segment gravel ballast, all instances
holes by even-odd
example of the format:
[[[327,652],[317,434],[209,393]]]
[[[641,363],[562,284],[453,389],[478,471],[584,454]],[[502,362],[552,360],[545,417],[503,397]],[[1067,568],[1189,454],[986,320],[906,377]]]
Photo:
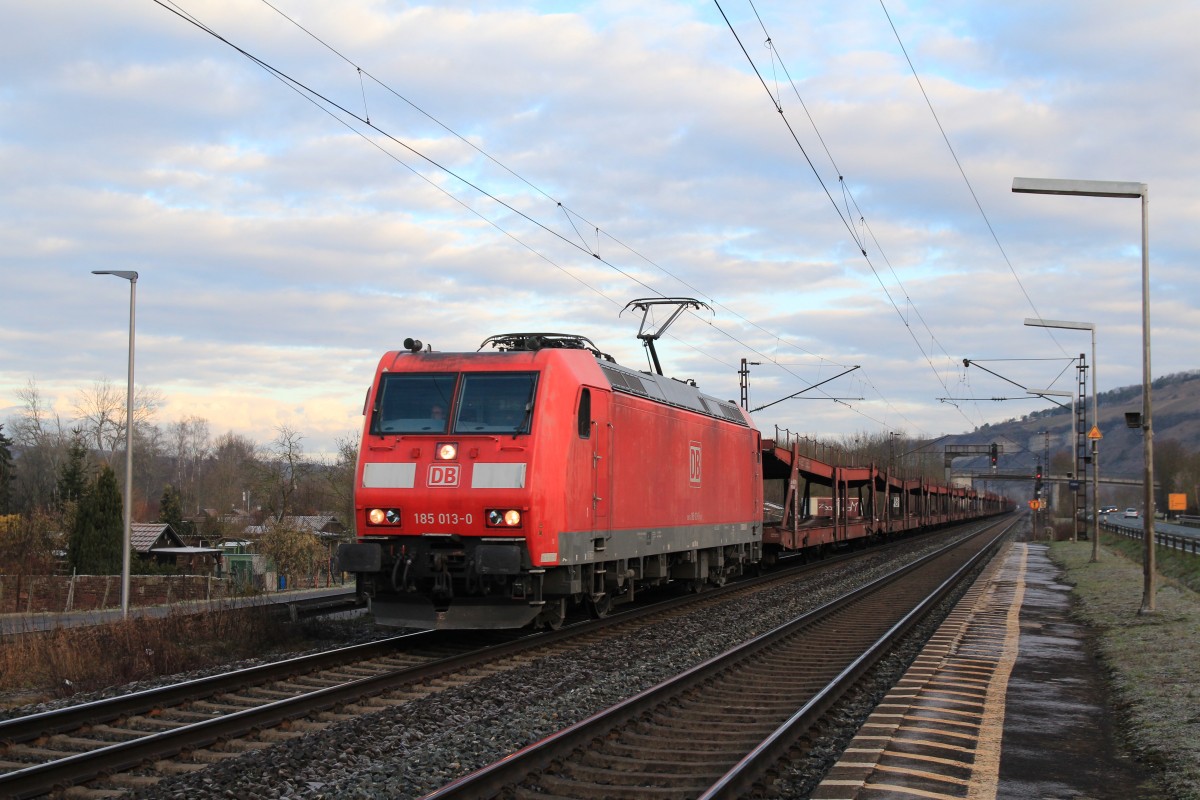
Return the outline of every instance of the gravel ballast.
[[[136,796],[143,798],[303,797],[308,798],[416,798],[499,758],[777,626],[897,567],[895,557],[880,557],[867,566],[839,567],[788,587],[759,593],[747,601],[697,611],[651,631],[646,629],[607,641],[602,648],[555,656],[373,714],[336,723],[324,731],[223,762],[193,775],[170,778]],[[843,735],[847,738],[894,678],[881,675],[877,691],[863,690],[854,708],[844,711]],[[795,786],[804,786],[836,752],[821,756],[792,780]],[[896,675],[906,667],[913,654],[892,659]],[[910,561],[934,546],[927,542],[904,557]]]

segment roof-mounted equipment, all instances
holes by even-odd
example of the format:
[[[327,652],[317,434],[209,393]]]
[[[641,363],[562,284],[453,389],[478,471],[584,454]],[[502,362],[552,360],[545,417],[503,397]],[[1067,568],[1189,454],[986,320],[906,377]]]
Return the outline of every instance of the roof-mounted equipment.
[[[478,349],[482,350],[490,345],[502,352],[513,352],[520,351],[531,352],[543,349],[580,349],[590,351],[596,358],[615,363],[613,357],[601,352],[589,338],[579,335],[545,332],[535,333],[512,333],[496,335],[486,338]]]
[[[637,335],[649,352],[655,372],[659,375],[664,375],[653,342],[661,337],[675,320],[686,310],[704,308],[712,312],[712,308],[703,302],[692,298],[671,298],[664,297],[637,299],[629,302],[622,313],[632,307],[643,311],[643,319]],[[656,326],[650,321],[650,311],[653,306],[672,305],[676,307],[667,319]]]

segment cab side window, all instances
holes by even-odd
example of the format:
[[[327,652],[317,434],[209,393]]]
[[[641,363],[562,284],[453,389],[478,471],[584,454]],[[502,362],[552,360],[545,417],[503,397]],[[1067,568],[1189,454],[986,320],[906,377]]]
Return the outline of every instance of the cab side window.
[[[589,388],[583,388],[580,394],[577,421],[578,436],[583,439],[590,438],[591,427],[590,392]]]

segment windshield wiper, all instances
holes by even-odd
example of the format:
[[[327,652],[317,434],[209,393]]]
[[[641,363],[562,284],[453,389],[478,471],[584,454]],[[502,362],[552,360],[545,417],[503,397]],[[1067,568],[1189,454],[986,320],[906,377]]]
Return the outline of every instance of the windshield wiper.
[[[525,413],[522,419],[513,432],[513,438],[515,439],[520,434],[531,419],[533,404],[531,400],[525,404]]]
[[[525,412],[522,419],[513,432],[513,440],[519,435],[529,422],[531,418],[533,406],[533,394],[534,388],[531,384],[530,394],[525,404]]]

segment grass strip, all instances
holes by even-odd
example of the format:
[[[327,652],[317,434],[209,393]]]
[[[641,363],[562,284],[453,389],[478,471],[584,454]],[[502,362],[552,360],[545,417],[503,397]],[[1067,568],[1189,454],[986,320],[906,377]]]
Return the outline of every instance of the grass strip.
[[[222,664],[240,659],[261,657],[275,649],[297,645],[305,639],[300,626],[284,624],[264,606],[195,613],[173,612],[163,617],[135,616],[94,626],[58,627],[49,630],[9,636],[0,649],[0,692],[26,702],[35,702]]]
[[[1126,745],[1135,757],[1157,773],[1168,797],[1178,800],[1200,800],[1200,595],[1184,581],[1196,580],[1198,557],[1173,555],[1159,547],[1155,555],[1160,567],[1155,596],[1156,612],[1140,614],[1144,583],[1139,543],[1108,536],[1102,540],[1099,562],[1091,563],[1091,542],[1053,542],[1050,557],[1062,568],[1073,589],[1074,614],[1094,632],[1098,657],[1109,675]]]

